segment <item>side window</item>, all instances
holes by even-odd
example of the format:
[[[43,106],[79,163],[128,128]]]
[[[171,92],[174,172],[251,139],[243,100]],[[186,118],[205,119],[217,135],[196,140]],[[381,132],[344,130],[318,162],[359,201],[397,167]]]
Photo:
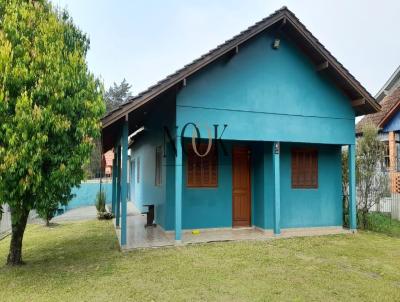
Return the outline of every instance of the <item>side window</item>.
[[[292,188],[318,188],[318,152],[316,149],[308,148],[299,148],[297,149],[292,149]]]
[[[214,144],[207,156],[201,157],[196,154],[193,149],[192,144],[188,144],[187,164],[187,168],[186,172],[187,176],[187,187],[218,187],[218,177],[217,154]],[[202,143],[198,146],[198,150],[200,154],[204,154],[207,149],[207,144]]]
[[[389,141],[384,141],[384,169],[387,171],[389,171],[390,167],[390,154]]]

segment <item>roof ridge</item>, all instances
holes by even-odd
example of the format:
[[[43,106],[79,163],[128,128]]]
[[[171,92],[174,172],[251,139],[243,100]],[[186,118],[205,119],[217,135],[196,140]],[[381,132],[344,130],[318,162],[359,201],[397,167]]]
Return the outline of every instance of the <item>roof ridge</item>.
[[[106,116],[110,115],[113,112],[125,106],[139,97],[143,95],[159,84],[163,82],[177,74],[186,68],[192,65],[196,62],[209,55],[223,46],[235,40],[235,39],[269,19],[273,16],[281,12],[285,11],[292,12],[286,7],[288,6],[283,6],[266,17],[249,26],[244,30],[240,31],[239,33],[235,35],[231,38],[219,44],[215,47],[211,49],[204,54],[188,63],[166,76],[161,80],[143,90],[134,96],[128,97],[125,102],[108,113]]]
[[[331,64],[340,77],[342,77],[354,91],[367,100],[367,104],[377,111],[380,107],[372,96],[362,85],[323,45],[307,28],[297,17],[296,15],[285,6],[284,6],[266,17],[250,26],[236,35],[215,47],[196,59],[177,70],[133,97],[128,98],[126,102],[103,117],[103,127],[104,127],[126,114],[162,93],[171,88],[178,83],[212,62],[238,45],[244,42],[280,21],[283,19],[288,19],[291,25],[310,46],[315,49],[317,53]],[[108,117],[115,114],[113,118]],[[116,112],[121,110],[121,114]],[[137,100],[140,102],[132,103]]]

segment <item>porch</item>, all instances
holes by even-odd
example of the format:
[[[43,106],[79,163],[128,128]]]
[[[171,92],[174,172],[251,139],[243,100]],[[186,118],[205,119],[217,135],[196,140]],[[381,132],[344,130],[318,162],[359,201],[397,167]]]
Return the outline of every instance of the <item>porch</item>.
[[[119,143],[115,148],[116,152],[113,174],[113,197],[112,210],[116,217],[117,232],[120,245],[123,250],[138,248],[155,247],[216,241],[243,240],[259,240],[284,237],[333,234],[345,232],[342,228],[342,220],[340,150],[341,146],[310,144],[305,149],[312,151],[316,148],[321,157],[318,165],[312,166],[321,172],[316,174],[317,186],[294,188],[291,174],[292,151],[297,144],[282,142],[248,142],[228,141],[227,145],[232,154],[225,156],[221,147],[218,162],[218,178],[219,186],[209,188],[197,187],[188,185],[188,159],[183,150],[180,138],[175,138],[176,152],[172,164],[165,161],[163,183],[165,192],[174,187],[174,195],[166,199],[168,205],[172,205],[169,209],[163,208],[157,213],[164,213],[165,220],[155,220],[160,225],[155,228],[144,228],[145,216],[130,217],[126,215],[128,189],[127,174],[137,183],[147,187],[148,192],[154,185],[154,166],[145,168],[139,176],[128,173],[129,165],[121,164],[127,161],[128,124],[126,120]],[[355,208],[355,145],[349,145],[350,207],[350,224],[352,232],[356,229]],[[245,173],[239,173],[240,179],[243,183],[248,183],[245,190],[247,195],[236,198],[234,185],[238,183],[233,175],[235,161],[246,168],[248,177],[244,177]],[[239,160],[235,160],[233,154],[234,147],[244,145],[250,147]],[[235,200],[244,200],[249,207],[237,207],[248,214],[236,217]],[[141,154],[141,163],[144,168],[146,161],[145,153],[153,159],[152,149]],[[156,198],[143,198],[146,202],[151,201],[157,206]],[[174,171],[173,177],[167,177],[167,169]],[[200,229],[200,234],[191,234],[191,229]],[[249,153],[252,159],[249,164],[244,164]],[[236,229],[235,226],[250,226],[243,229]],[[141,182],[147,180],[149,184],[145,185]],[[144,176],[148,170],[149,177]]]
[[[296,228],[282,229],[279,236],[274,235],[273,230],[262,230],[252,226],[247,228],[227,228],[201,229],[193,234],[192,230],[183,230],[181,244],[183,245],[190,244],[214,242],[253,240],[269,240],[279,238],[301,237],[312,236],[342,234],[350,233],[350,231],[339,227]],[[127,244],[121,247],[122,250],[130,250],[144,248],[154,248],[172,246],[176,244],[174,231],[164,231],[160,226],[152,227],[143,227],[146,223],[146,215],[127,216]],[[120,243],[121,237],[121,229],[116,226],[116,233]]]

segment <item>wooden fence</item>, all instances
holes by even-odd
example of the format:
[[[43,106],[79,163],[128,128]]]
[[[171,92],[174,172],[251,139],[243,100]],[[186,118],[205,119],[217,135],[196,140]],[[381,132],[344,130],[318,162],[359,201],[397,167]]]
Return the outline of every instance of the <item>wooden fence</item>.
[[[377,212],[389,214],[391,215],[392,219],[400,220],[400,194],[398,193],[391,193],[390,196],[382,198],[379,203],[379,204],[374,205],[370,210],[372,212]]]

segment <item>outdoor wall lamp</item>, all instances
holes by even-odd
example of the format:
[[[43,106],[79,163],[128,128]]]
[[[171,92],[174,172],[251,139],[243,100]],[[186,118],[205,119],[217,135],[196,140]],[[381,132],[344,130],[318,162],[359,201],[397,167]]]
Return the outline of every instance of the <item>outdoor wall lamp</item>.
[[[273,49],[278,49],[280,45],[280,39],[279,38],[275,38],[273,45],[272,44]]]

